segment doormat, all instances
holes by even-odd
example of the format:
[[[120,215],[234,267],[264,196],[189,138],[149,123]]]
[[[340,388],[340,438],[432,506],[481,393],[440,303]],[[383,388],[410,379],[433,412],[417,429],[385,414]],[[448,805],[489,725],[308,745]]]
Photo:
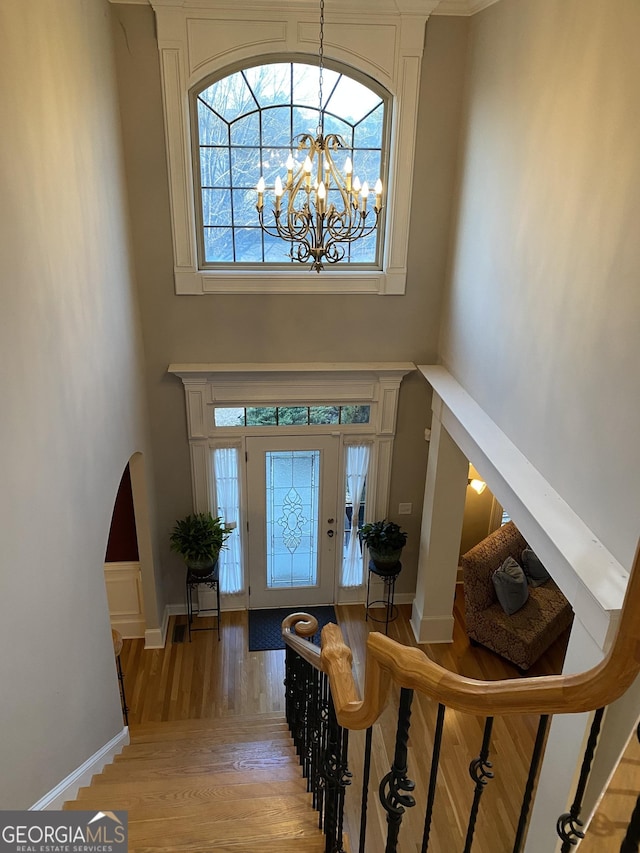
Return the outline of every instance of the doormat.
[[[281,626],[284,618],[294,612],[304,612],[314,616],[318,620],[319,626],[318,631],[310,640],[316,644],[320,645],[320,630],[329,622],[337,623],[334,606],[317,606],[313,607],[285,608],[253,610],[249,610],[249,651],[260,651],[284,649],[285,645],[281,635]]]

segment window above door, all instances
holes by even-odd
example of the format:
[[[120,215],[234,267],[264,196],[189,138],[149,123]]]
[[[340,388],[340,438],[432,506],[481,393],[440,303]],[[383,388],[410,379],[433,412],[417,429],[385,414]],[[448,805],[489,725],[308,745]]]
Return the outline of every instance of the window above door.
[[[375,179],[377,161],[385,183],[385,206],[388,212],[380,240],[366,244],[338,269],[327,269],[311,277],[306,266],[286,259],[289,244],[283,241],[283,258],[277,258],[279,248],[263,238],[250,222],[251,207],[242,191],[252,188],[242,183],[240,150],[232,145],[234,123],[245,122],[245,132],[251,133],[252,113],[237,113],[236,121],[222,108],[222,126],[226,121],[228,144],[204,155],[200,123],[189,116],[195,100],[205,110],[206,92],[220,80],[234,78],[255,95],[257,69],[283,67],[309,69],[317,62],[318,29],[317,10],[288,3],[256,11],[255,4],[240,0],[223,11],[211,0],[201,0],[195,5],[164,0],[150,0],[156,14],[161,66],[173,238],[176,294],[237,293],[349,293],[404,294],[420,71],[426,19],[436,0],[421,4],[419,13],[396,0],[379,0],[363,19],[360,3],[349,0],[327,10],[325,26],[326,78],[335,82],[335,112],[327,118],[352,136],[364,166],[362,178]],[[293,115],[295,94],[292,90],[288,104],[258,95],[254,114],[259,117],[281,108]],[[291,138],[263,139],[245,150],[258,149],[271,165],[271,153],[288,147]],[[369,149],[358,141],[368,123],[381,125],[381,135]],[[359,97],[338,98],[346,85],[362,86]],[[386,145],[386,127],[394,127]],[[234,221],[237,202],[240,222]],[[269,266],[280,261],[283,268]]]
[[[298,264],[291,243],[262,231],[256,207],[258,178],[262,177],[271,193],[278,177],[286,184],[287,160],[291,156],[295,173],[306,155],[299,153],[298,142],[304,134],[314,135],[321,119],[318,107],[318,68],[306,62],[271,62],[243,68],[199,84],[191,93],[191,129],[193,149],[199,269],[293,269]],[[372,186],[379,177],[386,183],[388,161],[389,111],[390,95],[372,80],[357,80],[342,66],[324,69],[323,121],[325,134],[336,134],[345,145],[334,153],[334,163],[343,172],[348,157],[352,162],[354,181]],[[381,269],[385,229],[378,227],[370,236],[343,245],[344,259],[338,263],[349,269]],[[342,203],[338,189],[329,184],[327,205]]]

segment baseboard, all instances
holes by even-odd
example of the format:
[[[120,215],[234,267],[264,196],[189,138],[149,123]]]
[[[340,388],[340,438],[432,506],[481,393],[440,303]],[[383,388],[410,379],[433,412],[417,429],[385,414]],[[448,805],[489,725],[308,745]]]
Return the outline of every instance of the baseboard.
[[[124,727],[120,733],[113,738],[33,805],[28,809],[33,811],[48,810],[60,810],[65,802],[76,799],[79,789],[88,785],[94,775],[101,773],[104,767],[113,761],[115,757],[129,742],[129,732],[128,727]]]
[[[428,644],[451,643],[453,636],[454,619],[453,615],[433,617],[423,617],[423,616],[415,600],[414,599],[410,622],[416,641],[420,644],[430,643]]]
[[[166,606],[164,610],[162,622],[160,628],[146,629],[145,634],[145,649],[159,649],[164,648],[166,640],[167,633],[170,614],[170,606]]]

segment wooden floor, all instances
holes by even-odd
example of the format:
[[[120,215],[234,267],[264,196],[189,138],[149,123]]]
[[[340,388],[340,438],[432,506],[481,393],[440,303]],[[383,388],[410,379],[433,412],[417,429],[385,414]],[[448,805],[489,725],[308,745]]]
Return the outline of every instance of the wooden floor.
[[[638,782],[640,778],[640,744],[634,731],[626,749],[590,824],[585,838],[580,847],[580,853],[619,853],[633,811],[640,793]]]
[[[218,642],[216,632],[194,632],[192,642],[172,643],[174,624],[184,623],[184,616],[171,619],[166,647],[161,650],[143,650],[143,640],[125,641],[122,657],[133,736],[137,725],[163,721],[218,718],[283,712],[284,651],[249,652],[247,648],[247,613],[233,612],[222,615],[222,640]],[[538,719],[530,716],[495,720],[490,757],[496,777],[487,784],[476,829],[474,853],[511,853]],[[447,710],[430,848],[430,853],[462,852],[474,787],[468,773],[469,761],[479,753],[484,720]],[[435,703],[417,694],[413,702],[408,776],[416,782],[416,807],[407,811],[401,833],[399,853],[416,853],[420,850],[428,776],[437,708]],[[427,654],[443,666],[467,676],[491,680],[519,676],[516,668],[484,649],[470,647],[464,630],[461,594],[457,595],[455,609],[456,622],[453,643],[422,647]],[[391,765],[397,715],[397,693],[374,729],[367,853],[383,853],[384,816],[377,802],[376,787]],[[364,607],[360,605],[336,607],[337,617],[354,658],[354,672],[362,685],[365,643],[369,632],[378,626],[364,620]],[[350,763],[355,778],[348,793],[347,824],[352,840],[357,840],[364,735],[352,732],[350,739]],[[568,638],[564,635],[530,673],[536,675],[560,672]],[[407,606],[400,608],[400,618],[390,626],[389,635],[406,645],[415,646]]]

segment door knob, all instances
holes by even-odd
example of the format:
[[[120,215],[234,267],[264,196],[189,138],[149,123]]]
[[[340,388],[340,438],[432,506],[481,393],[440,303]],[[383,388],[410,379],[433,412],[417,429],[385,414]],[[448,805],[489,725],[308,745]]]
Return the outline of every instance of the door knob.
[[[332,538],[334,535],[334,530],[331,529],[327,531],[327,533],[328,537]]]

